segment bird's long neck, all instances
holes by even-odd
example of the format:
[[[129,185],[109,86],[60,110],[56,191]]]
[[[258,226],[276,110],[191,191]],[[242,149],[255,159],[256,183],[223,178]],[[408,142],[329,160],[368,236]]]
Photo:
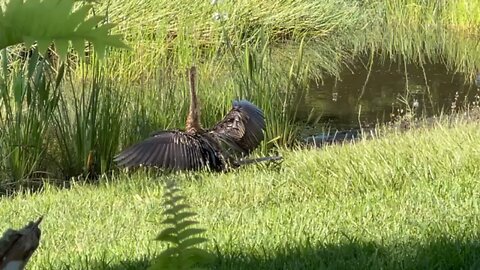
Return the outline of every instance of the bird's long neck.
[[[202,129],[200,122],[200,108],[196,92],[195,83],[196,70],[195,67],[191,67],[188,71],[189,82],[190,86],[190,106],[189,111],[186,122],[186,132],[193,133],[201,131]]]

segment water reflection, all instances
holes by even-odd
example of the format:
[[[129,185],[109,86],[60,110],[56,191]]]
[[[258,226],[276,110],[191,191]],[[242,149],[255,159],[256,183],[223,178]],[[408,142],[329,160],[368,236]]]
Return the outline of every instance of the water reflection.
[[[425,65],[423,69],[417,66],[411,65],[406,66],[390,63],[386,65],[377,64],[373,66],[370,75],[365,68],[354,70],[345,70],[341,76],[341,81],[333,78],[325,80],[321,85],[312,81],[311,89],[303,98],[299,107],[298,120],[310,119],[311,128],[306,130],[304,135],[320,134],[326,128],[343,130],[361,126],[369,126],[390,121],[393,115],[404,113],[408,110],[414,111],[416,115],[432,116],[442,111],[449,112],[467,103],[478,99],[479,89],[475,84],[480,84],[480,76],[473,82],[467,82],[463,74],[449,73],[445,66],[437,64]]]

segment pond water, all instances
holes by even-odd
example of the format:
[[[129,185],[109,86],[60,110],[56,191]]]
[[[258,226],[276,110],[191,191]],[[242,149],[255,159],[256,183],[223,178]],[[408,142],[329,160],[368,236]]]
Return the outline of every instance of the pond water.
[[[347,130],[353,128],[373,126],[378,123],[384,123],[393,120],[394,115],[404,114],[409,108],[418,116],[427,116],[437,115],[442,111],[447,113],[459,108],[464,105],[480,101],[480,89],[472,82],[468,82],[463,74],[457,73],[450,73],[445,66],[438,64],[424,65],[424,69],[414,65],[400,65],[393,63],[374,64],[370,73],[364,67],[354,70],[345,70],[341,75],[341,79],[329,78],[320,83],[312,82],[311,88],[301,100],[297,116],[298,120],[309,119],[308,128],[304,130],[304,136],[324,133],[328,130]]]

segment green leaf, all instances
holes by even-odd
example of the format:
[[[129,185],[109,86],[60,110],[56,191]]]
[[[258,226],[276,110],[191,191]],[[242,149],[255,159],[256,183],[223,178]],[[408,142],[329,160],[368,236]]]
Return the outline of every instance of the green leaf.
[[[168,248],[159,255],[150,269],[191,269],[191,267],[207,263],[213,260],[211,255],[206,251],[193,247],[208,240],[205,238],[195,236],[204,232],[207,230],[188,227],[199,223],[196,221],[186,219],[197,214],[193,212],[182,212],[191,206],[187,204],[176,204],[180,201],[185,199],[185,196],[174,195],[181,190],[176,187],[174,181],[167,181],[165,185],[165,191],[164,196],[165,200],[164,205],[171,207],[162,213],[169,216],[161,222],[164,224],[168,224],[173,227],[166,228],[161,232],[156,239],[160,241],[165,241],[173,243],[173,247]]]
[[[168,224],[175,225],[177,224],[177,220],[173,218],[167,218],[160,223],[162,224]]]
[[[185,209],[189,208],[190,206],[186,204],[178,204],[180,205],[176,205],[169,209],[165,210],[162,214],[165,215],[175,215]]]
[[[113,35],[109,35],[108,44],[108,45],[113,47],[127,49],[131,49],[131,47],[124,43],[123,38],[123,36],[119,34],[111,34]]]
[[[183,250],[181,256],[182,256],[182,260],[186,269],[191,269],[194,265],[201,264],[199,265],[204,265],[212,263],[215,259],[213,255],[206,251],[198,248],[190,248],[186,250]]]
[[[179,245],[179,249],[186,249],[194,246],[205,242],[208,241],[206,238],[198,237],[194,237],[196,238],[189,238],[181,241]]]
[[[32,50],[32,53],[28,61],[27,75],[29,78],[32,77],[37,69],[38,65],[40,64],[38,51],[36,48]]]
[[[71,26],[76,30],[78,26],[79,25],[80,25],[88,15],[92,7],[92,5],[84,5],[76,10],[68,17],[69,23],[73,24]]]
[[[175,218],[179,221],[180,221],[187,218],[192,217],[197,215],[196,213],[192,212],[181,212],[183,213],[179,213],[175,215]]]
[[[23,101],[24,91],[24,80],[22,75],[20,74],[14,78],[13,90],[15,102],[19,104],[20,103]]]
[[[37,46],[39,54],[44,55],[46,54],[49,46],[50,46],[51,42],[51,40],[45,39],[38,39],[37,42]]]
[[[55,82],[55,88],[58,88],[64,76],[65,70],[65,65],[63,62],[58,70]]]
[[[164,196],[166,197],[170,197],[175,196],[173,195],[180,191],[181,190],[174,186],[170,186],[172,187],[167,187],[167,192],[165,192]]]
[[[56,50],[59,56],[62,61],[66,60],[68,54],[69,42],[68,40],[61,39],[57,39],[56,41],[55,39],[55,44]]]
[[[178,244],[177,230],[174,228],[169,227],[161,231],[155,239],[155,240],[162,241],[171,242],[176,244],[177,242]]]
[[[85,41],[82,39],[73,39],[72,42],[72,46],[73,46],[75,50],[78,54],[80,58],[84,58],[85,54]]]
[[[183,230],[187,227],[195,224],[199,224],[198,223],[197,221],[188,220],[184,220],[186,221],[179,222],[176,226],[176,228],[179,232]]]
[[[160,256],[156,258],[154,262],[148,269],[149,270],[164,270],[175,269],[175,258],[171,257],[160,257]]]
[[[176,236],[170,235],[160,235],[156,237],[155,240],[165,242],[169,242],[175,244],[177,244],[178,238]]]
[[[183,196],[173,196],[168,200],[166,200],[164,204],[167,205],[174,205],[178,202],[185,199],[185,197]]]
[[[179,249],[175,247],[170,247],[160,253],[159,256],[168,257],[175,256],[173,255],[178,255],[179,251]]]
[[[93,16],[91,17],[79,25],[76,30],[78,31],[76,32],[88,32],[92,31],[95,26],[101,22],[105,18],[102,16]]]
[[[203,229],[195,228],[189,228],[191,229],[186,229],[181,232],[177,234],[179,240],[182,241],[194,235],[200,234],[205,232],[207,230]]]
[[[175,218],[167,218],[160,223],[163,224],[169,224],[173,225],[179,230],[183,230],[185,227],[197,224],[199,223],[196,221],[190,220],[180,221]]]
[[[94,51],[101,60],[105,55],[106,51],[106,45],[100,42],[98,42],[95,44]]]
[[[96,49],[95,52],[101,57],[105,54],[106,48],[110,46],[122,48],[129,48],[123,41],[120,35],[110,35],[110,31],[116,24],[109,23],[101,24],[101,21],[106,17],[97,15],[89,16],[92,5],[75,5],[73,0],[11,0],[6,2],[4,9],[0,11],[0,49],[23,42],[29,47],[37,41],[40,54],[44,54],[53,40],[58,44],[59,50],[59,54],[64,60],[65,52],[65,45],[70,40],[76,50],[80,49],[80,42],[90,41]],[[83,48],[77,52],[83,55]]]
[[[35,42],[35,39],[32,37],[28,36],[24,36],[23,39],[26,49],[28,49],[32,47]]]

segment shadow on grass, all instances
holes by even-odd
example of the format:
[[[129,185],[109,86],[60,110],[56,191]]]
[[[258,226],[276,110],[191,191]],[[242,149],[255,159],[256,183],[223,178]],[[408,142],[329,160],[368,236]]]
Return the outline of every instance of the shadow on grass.
[[[306,244],[302,246],[290,247],[284,247],[271,255],[266,251],[262,254],[252,255],[242,253],[230,254],[225,254],[218,259],[215,269],[480,269],[480,240],[469,240],[461,241],[442,237],[424,244],[410,242],[391,245],[386,246],[371,242],[354,242],[335,245],[318,245]]]
[[[255,256],[241,253],[219,256],[215,269],[480,269],[480,241],[452,241],[446,238],[440,238],[426,244],[407,243],[385,246],[374,243],[357,242],[334,245],[313,246],[308,245],[293,247],[285,247],[272,254],[267,251]]]
[[[21,194],[29,194],[42,193],[46,185],[52,186],[59,189],[64,189],[68,190],[75,186],[81,185],[88,186],[97,186],[106,183],[116,181],[124,177],[127,178],[136,178],[134,177],[149,179],[153,181],[163,180],[167,177],[173,178],[177,178],[180,176],[189,179],[199,179],[201,176],[192,172],[186,171],[188,172],[170,172],[153,168],[135,168],[128,171],[116,168],[101,175],[89,176],[79,176],[66,179],[42,178],[32,178],[25,180],[20,183],[9,183],[7,184],[0,181],[0,197],[7,197],[12,198]]]
[[[220,248],[216,255],[217,259],[215,263],[211,265],[210,269],[480,269],[480,240],[457,240],[444,237],[433,240],[428,243],[422,244],[411,242],[383,245],[371,242],[354,242],[335,245],[316,245],[307,243],[303,245],[279,247],[275,251],[259,248],[253,253],[239,252],[231,252],[223,253]],[[152,258],[145,258],[137,261],[125,261],[112,263],[98,262],[88,265],[85,269],[114,270],[146,269]]]
[[[127,259],[119,261],[115,260],[116,261],[110,261],[106,259],[102,259],[95,261],[96,260],[87,259],[83,258],[78,261],[69,263],[67,264],[63,264],[59,269],[74,269],[85,270],[89,269],[94,270],[127,270],[146,269],[150,266],[150,262],[152,261],[154,257],[146,256],[139,259]],[[131,247],[134,248],[134,246]]]

